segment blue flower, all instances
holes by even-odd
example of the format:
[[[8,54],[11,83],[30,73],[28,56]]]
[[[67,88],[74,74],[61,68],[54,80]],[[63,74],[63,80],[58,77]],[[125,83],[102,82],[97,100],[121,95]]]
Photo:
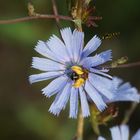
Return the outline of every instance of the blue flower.
[[[96,35],[87,43],[84,48],[84,33],[76,30],[72,32],[70,28],[66,28],[61,30],[61,34],[63,41],[58,38],[58,37],[54,35],[50,37],[50,38],[47,42],[39,41],[35,49],[38,53],[44,56],[45,58],[33,57],[32,67],[39,70],[44,71],[40,74],[35,74],[30,76],[29,79],[30,83],[33,83],[46,80],[52,79],[54,80],[48,84],[44,89],[42,89],[43,94],[47,97],[52,97],[50,96],[57,95],[49,110],[53,114],[58,116],[60,114],[61,110],[65,109],[68,100],[70,100],[70,105],[69,118],[77,118],[78,108],[79,104],[81,105],[83,117],[87,117],[90,115],[89,106],[88,104],[89,100],[96,105],[99,110],[102,111],[107,107],[106,101],[114,101],[114,89],[112,89],[112,77],[106,73],[109,71],[101,65],[112,60],[111,51],[112,50],[108,50],[98,54],[91,56],[92,53],[97,50],[101,43],[101,41]],[[80,103],[79,102],[80,99]]]
[[[45,96],[50,97],[53,95],[57,95],[49,110],[52,114],[59,115],[60,111],[65,108],[68,101],[70,98],[70,112],[69,116],[76,119],[78,110],[78,101],[80,97],[83,116],[86,117],[90,115],[90,113],[87,98],[90,98],[96,105],[99,110],[102,111],[107,107],[102,97],[103,94],[109,100],[113,98],[113,93],[106,89],[107,83],[103,82],[109,79],[113,78],[107,74],[106,75],[107,70],[99,66],[112,59],[111,50],[105,51],[94,56],[88,56],[92,53],[101,45],[101,41],[96,35],[89,41],[84,48],[84,33],[76,30],[72,32],[70,28],[66,28],[62,30],[61,29],[61,33],[63,41],[60,40],[57,36],[53,35],[47,42],[39,41],[35,49],[35,50],[46,58],[41,58],[35,57],[33,58],[32,67],[40,70],[45,72],[39,74],[31,75],[29,79],[31,84],[33,83],[50,79],[54,79],[49,85],[45,87],[42,91]]]
[[[104,97],[105,102],[108,103],[114,102],[127,101],[138,102],[139,104],[140,98],[140,94],[139,94],[137,89],[135,87],[131,87],[133,86],[128,82],[124,83],[123,80],[117,77],[113,77],[112,81],[109,81],[113,84],[109,87],[110,86],[106,87],[113,92],[114,96],[111,100],[106,99],[108,98],[105,99]]]
[[[112,137],[112,140],[129,140],[129,127],[126,125],[120,125],[122,126],[117,126],[113,127],[110,129]],[[140,140],[140,129],[139,129],[134,136],[133,136],[131,140]],[[98,140],[107,140],[105,138],[100,136],[99,138],[98,136]]]

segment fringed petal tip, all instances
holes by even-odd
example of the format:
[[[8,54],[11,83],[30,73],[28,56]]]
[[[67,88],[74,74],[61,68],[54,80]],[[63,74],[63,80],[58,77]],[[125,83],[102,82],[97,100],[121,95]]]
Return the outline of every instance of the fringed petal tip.
[[[85,118],[88,118],[90,116],[90,112],[86,114],[83,114],[84,119]]]
[[[93,40],[96,44],[96,46],[100,46],[102,42],[102,40],[96,35],[94,35]]]
[[[69,115],[69,118],[72,119],[77,119],[77,115]]]
[[[107,105],[105,103],[104,105],[100,105],[98,108],[99,111],[102,112],[107,108]]]
[[[101,44],[101,42],[100,38],[96,37],[98,36],[96,34],[92,39],[88,41],[88,42],[83,50],[82,56],[85,57],[86,57],[98,49],[98,48]]]
[[[69,114],[69,118],[73,119],[77,119],[78,115],[78,113],[74,114]],[[82,117],[84,118],[88,118],[90,116],[90,112],[88,112],[85,114],[84,115],[82,111]]]
[[[35,66],[35,58],[38,58],[36,57],[32,57],[31,69],[32,68],[36,67]]]
[[[37,44],[34,49],[38,52],[38,51],[43,49],[41,48],[46,45],[44,41],[40,40],[38,40]]]
[[[49,112],[54,115],[58,117],[59,116],[61,111],[60,110],[58,111],[57,109],[57,111],[53,109],[49,109]],[[72,119],[77,119],[78,115],[69,115],[69,118]],[[90,114],[83,116],[82,114],[83,118],[87,118],[91,115]]]
[[[90,116],[90,112],[87,114],[83,114],[82,112],[82,117],[84,118],[88,118]],[[77,113],[76,115],[70,116],[69,114],[69,118],[73,119],[77,119],[78,115]]]
[[[60,30],[61,33],[66,32],[71,32],[71,28],[69,27],[65,27]]]
[[[41,90],[42,93],[45,97],[50,98],[53,94],[49,94],[49,93],[47,94],[46,91],[44,90],[45,88]],[[55,93],[54,94],[55,94]]]
[[[102,56],[109,61],[113,60],[112,59],[112,50],[108,50],[104,52]]]
[[[50,107],[49,110],[50,113],[58,117],[61,111],[62,110],[57,109],[53,107]]]
[[[60,108],[55,108],[57,107],[52,104],[50,108],[49,107],[49,112],[54,115],[58,117],[60,114],[61,110],[64,110],[66,108],[58,109]],[[69,118],[72,119],[77,119],[78,115],[78,113],[74,114],[69,114]],[[88,114],[84,114],[82,113],[83,118],[88,118],[90,116],[90,112],[86,113]]]
[[[44,96],[48,98],[52,97],[50,96],[48,96],[44,90],[43,92],[43,88],[41,91]]]
[[[73,119],[77,119],[78,115],[79,114],[71,115],[70,113],[69,118]],[[90,115],[90,113],[86,114],[83,114],[82,112],[82,117],[84,118],[88,118]]]
[[[96,35],[95,34],[93,38],[97,40],[94,40],[100,43],[102,42],[100,38]]]

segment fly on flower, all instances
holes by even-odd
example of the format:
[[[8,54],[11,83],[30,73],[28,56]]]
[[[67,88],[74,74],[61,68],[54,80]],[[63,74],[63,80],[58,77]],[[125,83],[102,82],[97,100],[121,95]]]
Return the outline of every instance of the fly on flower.
[[[89,106],[88,104],[89,100],[96,105],[99,111],[103,111],[107,107],[106,103],[104,99],[111,100],[114,98],[114,94],[111,89],[106,87],[111,87],[112,83],[112,77],[106,73],[109,71],[101,65],[112,60],[111,49],[98,54],[91,56],[91,52],[92,53],[97,50],[101,43],[101,41],[96,35],[84,46],[84,33],[76,30],[72,32],[70,28],[66,28],[61,30],[61,34],[63,41],[58,38],[58,37],[54,35],[50,37],[50,38],[47,42],[39,41],[35,49],[38,53],[44,56],[46,58],[33,57],[32,66],[34,68],[43,71],[41,74],[34,74],[29,77],[30,83],[33,83],[46,80],[53,79],[51,83],[41,90],[46,97],[50,97],[56,94],[56,97],[49,110],[53,114],[58,116],[60,114],[61,110],[65,109],[68,100],[70,100],[70,105],[69,118],[77,118],[78,108],[79,104],[81,105],[83,117],[86,117],[90,115]],[[80,99],[80,103],[79,102]]]

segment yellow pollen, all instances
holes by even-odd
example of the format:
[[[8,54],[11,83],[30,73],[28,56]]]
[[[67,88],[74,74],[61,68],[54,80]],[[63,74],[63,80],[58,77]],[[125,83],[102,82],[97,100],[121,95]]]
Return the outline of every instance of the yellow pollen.
[[[77,79],[73,85],[73,87],[78,88],[83,84],[84,84],[85,80],[82,78],[78,78],[80,79]]]
[[[72,66],[71,68],[76,74],[81,75],[84,73],[82,68],[78,66]]]

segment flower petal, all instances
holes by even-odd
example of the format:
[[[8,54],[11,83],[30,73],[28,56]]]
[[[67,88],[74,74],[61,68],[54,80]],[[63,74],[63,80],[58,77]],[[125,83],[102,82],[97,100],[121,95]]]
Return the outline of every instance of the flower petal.
[[[113,95],[115,95],[113,99],[110,101],[109,102],[125,101],[131,101],[138,102],[139,104],[140,100],[140,94],[138,94],[138,92],[136,88],[132,88],[130,89],[129,89],[125,91],[126,90],[119,92],[118,92],[115,94]]]
[[[54,101],[49,110],[49,111],[55,115],[59,115],[60,111],[65,108],[66,105],[70,96],[71,86],[72,88],[72,83],[70,82],[68,82],[61,93],[60,92],[60,96],[56,98],[58,99],[55,100],[55,103]]]
[[[120,130],[118,126],[114,126],[116,127],[113,127],[110,129],[112,137],[112,140],[123,140],[121,138],[121,134]]]
[[[44,72],[46,73],[36,74],[29,76],[29,81],[31,84],[37,82],[46,80],[54,78],[64,74],[63,72]]]
[[[140,128],[132,138],[132,140],[140,140]]]
[[[114,94],[114,98],[112,99],[110,100],[112,101],[106,101],[109,102],[126,101],[129,101],[140,102],[140,94],[139,94],[137,89],[136,88],[131,86],[131,84],[127,82],[127,83],[122,84],[123,81],[119,78],[115,77],[113,79],[111,90],[112,90]]]
[[[65,65],[61,64],[51,60],[45,58],[33,57],[32,66],[34,68],[44,71],[64,71],[65,69]]]
[[[121,125],[120,128],[121,137],[122,139],[120,140],[128,140],[129,138],[129,129],[127,125]]]
[[[96,35],[88,42],[83,51],[82,56],[85,57],[92,53],[92,52],[96,51],[96,49],[100,46],[101,42],[101,41]]]
[[[114,95],[107,87],[109,84],[109,88],[110,87],[112,83],[111,80],[108,79],[104,77],[96,75],[97,74],[89,73],[89,80],[96,89],[102,94],[109,99],[111,99],[115,96]],[[104,83],[104,80],[106,80],[106,83]]]
[[[112,82],[112,88],[114,91],[115,93],[115,91],[118,92],[117,90],[121,89],[120,88],[120,86],[123,82],[123,80],[117,77],[113,77]]]
[[[105,103],[102,98],[97,91],[91,84],[87,79],[85,86],[85,89],[87,93],[96,105],[99,110],[102,111],[107,107]]]
[[[58,116],[61,110],[59,109],[55,109],[55,105],[60,96],[62,92],[62,89],[59,93],[58,92],[55,98],[55,99],[51,105],[49,109],[49,112],[53,113],[53,114]]]
[[[119,91],[122,91],[132,88],[131,84],[128,82],[122,84],[123,81],[119,84],[120,88],[119,86]],[[120,80],[119,77],[118,80]]]
[[[90,68],[90,72],[91,72],[104,76],[109,78],[112,79],[112,75],[111,77],[110,75],[100,71],[101,70],[98,70],[94,68]]]
[[[69,55],[72,60],[73,60],[73,52],[72,39],[73,37],[72,32],[70,28],[65,28],[61,30],[60,29],[61,35],[62,37],[64,42]]]
[[[108,70],[110,69],[105,68],[103,68],[101,69],[98,70],[105,73],[110,71]]]
[[[58,58],[63,62],[65,62],[70,61],[70,57],[69,57],[67,52],[66,47],[64,44],[57,36],[54,35],[51,37],[50,38],[47,42],[47,44],[52,52],[55,54],[57,58]]]
[[[42,90],[44,95],[48,97],[50,97],[58,92],[64,87],[67,82],[68,78],[67,76],[61,76],[59,77],[54,80],[47,86],[43,89]]]
[[[105,51],[92,57],[87,57],[83,59],[80,63],[85,67],[88,69],[92,67],[95,67],[99,65],[103,64],[108,61],[111,61],[112,60],[111,51],[112,50],[108,50],[106,51]]]
[[[81,56],[84,43],[84,33],[77,30],[74,30],[73,35],[73,42],[72,40],[73,51],[74,55],[73,53],[75,62],[76,63],[80,60]]]
[[[83,87],[81,87],[79,88],[80,98],[81,103],[82,113],[83,117],[87,117],[90,116],[90,113],[88,104],[86,95],[84,89],[83,91]]]
[[[77,118],[78,108],[78,88],[76,88],[72,87],[71,91],[70,100],[70,112],[69,117],[72,118]]]
[[[40,54],[50,59],[54,60],[58,62],[60,62],[60,61],[56,56],[49,48],[46,43],[42,41],[38,41],[37,46],[36,44],[35,50]]]

